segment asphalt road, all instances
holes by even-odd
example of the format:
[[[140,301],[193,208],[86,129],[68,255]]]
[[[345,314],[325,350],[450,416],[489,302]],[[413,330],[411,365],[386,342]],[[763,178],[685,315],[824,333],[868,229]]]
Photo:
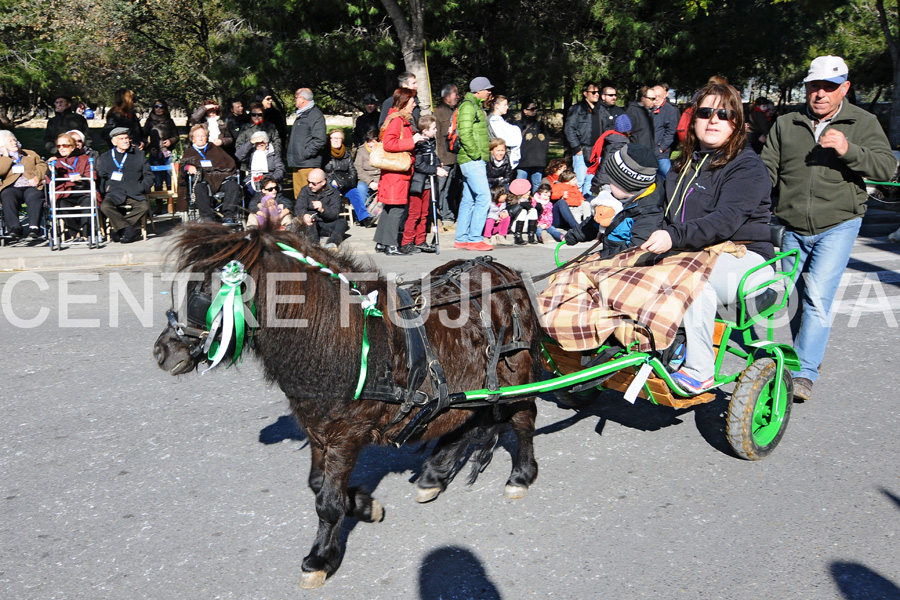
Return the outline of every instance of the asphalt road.
[[[317,592],[297,588],[301,562],[311,546],[317,521],[312,494],[305,485],[310,457],[304,434],[293,425],[283,393],[266,385],[254,359],[226,371],[173,378],[157,368],[150,353],[170,299],[159,269],[1,274],[0,279],[0,335],[4,356],[0,373],[0,599],[236,599],[661,598],[900,599],[900,419],[897,408],[900,295],[900,248],[860,240],[854,253],[823,372],[811,402],[796,405],[783,442],[769,458],[759,462],[740,461],[728,448],[723,427],[728,395],[694,409],[677,411],[640,401],[633,406],[611,391],[578,412],[540,400],[536,451],[541,473],[524,500],[506,500],[501,493],[511,464],[505,438],[488,468],[470,488],[460,476],[435,503],[415,504],[413,483],[423,457],[413,449],[370,448],[363,456],[352,479],[371,488],[387,510],[384,523],[345,523],[346,552],[341,569]],[[498,249],[495,258],[538,274],[552,266],[552,252],[546,247]],[[442,255],[376,259],[381,268],[410,276],[465,253],[445,251]],[[123,283],[135,298],[130,305],[119,290]]]

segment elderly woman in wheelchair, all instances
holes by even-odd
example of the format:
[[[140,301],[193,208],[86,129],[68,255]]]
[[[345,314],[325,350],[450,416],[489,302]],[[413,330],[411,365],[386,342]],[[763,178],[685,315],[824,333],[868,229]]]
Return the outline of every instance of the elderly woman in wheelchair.
[[[181,160],[179,195],[179,210],[187,210],[189,197],[195,204],[201,220],[210,221],[219,221],[221,215],[223,224],[236,224],[240,216],[236,214],[241,203],[241,192],[235,160],[220,147],[210,143],[206,127],[202,124],[195,124],[190,131],[191,145],[187,148]]]

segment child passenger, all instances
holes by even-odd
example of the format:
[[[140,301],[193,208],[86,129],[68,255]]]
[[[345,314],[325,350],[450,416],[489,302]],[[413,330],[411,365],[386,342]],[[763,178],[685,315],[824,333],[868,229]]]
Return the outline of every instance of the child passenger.
[[[528,232],[528,243],[537,244],[536,233],[538,217],[538,213],[530,199],[531,183],[525,179],[516,179],[510,183],[509,189],[511,201],[506,202],[509,206],[508,210],[513,223],[514,245],[525,245],[526,243],[523,237],[523,233]]]
[[[539,215],[536,230],[536,236],[538,243],[544,243],[543,235],[545,231],[554,241],[559,242],[563,240],[563,233],[558,229],[553,226],[553,206],[551,200],[551,185],[542,182],[538,187],[532,197],[532,201]]]
[[[664,191],[656,177],[658,162],[651,149],[637,144],[628,144],[616,152],[602,165],[608,177],[610,188],[609,192],[599,194],[592,202],[593,216],[567,232],[564,240],[570,245],[589,240],[599,239],[604,242],[600,255],[604,259],[624,251],[642,245],[655,230],[662,228],[663,222]]]

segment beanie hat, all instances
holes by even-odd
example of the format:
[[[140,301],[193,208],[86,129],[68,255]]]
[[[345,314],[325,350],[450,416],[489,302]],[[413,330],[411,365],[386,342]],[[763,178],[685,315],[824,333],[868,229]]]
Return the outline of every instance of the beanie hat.
[[[636,193],[642,191],[654,183],[659,166],[658,162],[650,149],[644,146],[635,144],[626,144],[612,156],[603,163],[610,182],[628,193]]]
[[[614,130],[619,133],[629,133],[632,129],[632,122],[627,114],[622,114],[615,118],[614,125]]]

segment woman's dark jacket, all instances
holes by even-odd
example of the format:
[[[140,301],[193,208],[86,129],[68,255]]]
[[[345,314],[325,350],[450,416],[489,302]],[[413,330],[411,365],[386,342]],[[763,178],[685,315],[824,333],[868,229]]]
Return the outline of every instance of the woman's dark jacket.
[[[178,141],[178,133],[177,128],[167,109],[163,115],[156,115],[153,110],[145,121],[142,130],[142,136],[144,140],[150,143],[150,147],[159,149],[159,142],[165,140],[169,140],[170,144],[169,149],[174,148]],[[154,129],[158,132],[158,140],[151,134]]]
[[[329,152],[326,156],[326,161],[323,166],[329,186],[332,181],[336,181],[340,192],[344,195],[350,190],[356,187],[358,181],[358,177],[351,153],[346,147],[344,154],[341,158],[336,158]]]
[[[536,117],[523,117],[517,124],[522,130],[521,156],[518,165],[518,169],[535,168],[544,169],[548,163],[548,155],[550,139],[546,125]]]
[[[770,231],[771,209],[771,182],[766,167],[759,156],[746,146],[736,157],[724,166],[714,170],[709,170],[710,156],[704,163],[699,175],[684,192],[684,200],[682,204],[682,189],[675,190],[680,174],[673,169],[669,171],[666,180],[667,203],[665,228],[671,236],[674,249],[699,249],[728,240],[745,243],[749,250],[756,252],[767,260],[774,257]],[[703,154],[695,152],[682,182],[681,189],[691,180]]]

